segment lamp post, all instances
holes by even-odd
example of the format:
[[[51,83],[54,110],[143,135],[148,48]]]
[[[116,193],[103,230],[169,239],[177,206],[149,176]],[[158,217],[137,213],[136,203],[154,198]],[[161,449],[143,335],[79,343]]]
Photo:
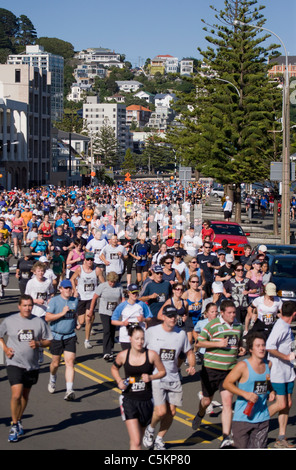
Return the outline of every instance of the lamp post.
[[[282,197],[281,220],[281,242],[284,244],[290,244],[290,113],[289,90],[288,54],[285,45],[279,36],[272,31],[264,27],[242,22],[243,21],[236,20],[232,23],[235,25],[242,25],[261,30],[264,30],[275,36],[280,42],[284,50],[285,56],[285,70],[284,79],[282,121],[283,129],[283,143],[282,166]]]

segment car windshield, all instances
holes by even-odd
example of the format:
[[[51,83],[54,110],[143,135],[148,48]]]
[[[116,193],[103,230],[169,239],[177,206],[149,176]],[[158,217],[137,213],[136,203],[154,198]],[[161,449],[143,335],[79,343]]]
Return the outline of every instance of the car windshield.
[[[245,235],[242,229],[239,225],[225,224],[211,224],[211,229],[212,227],[216,235],[217,234],[230,235],[241,236],[245,236]]]
[[[296,276],[296,258],[292,258],[288,257],[290,258],[276,259],[275,260],[273,265],[273,269],[272,271],[274,276],[278,277],[295,278]]]

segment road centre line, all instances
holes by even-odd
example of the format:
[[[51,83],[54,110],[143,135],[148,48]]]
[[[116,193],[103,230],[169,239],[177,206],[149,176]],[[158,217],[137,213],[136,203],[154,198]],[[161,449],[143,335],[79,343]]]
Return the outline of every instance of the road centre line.
[[[74,370],[84,376],[100,384],[104,384],[108,388],[113,390],[119,394],[121,394],[121,390],[119,388],[112,385],[114,383],[114,379],[111,378],[83,364],[79,363],[74,366]],[[179,408],[175,409],[179,414],[187,416],[190,419],[185,419],[175,415],[173,419],[191,428],[191,422],[194,417],[194,415]],[[203,419],[202,422],[204,425],[208,425],[220,432],[221,432],[221,428],[217,425]],[[202,432],[220,440],[223,438],[221,437],[207,429],[202,428]],[[178,441],[172,441],[172,443],[183,443],[188,442],[188,438]],[[210,443],[197,437],[192,440],[204,443]],[[44,350],[44,354],[50,358],[53,357],[48,351]],[[82,371],[80,368],[84,369],[89,372]],[[102,377],[100,379],[94,376]]]

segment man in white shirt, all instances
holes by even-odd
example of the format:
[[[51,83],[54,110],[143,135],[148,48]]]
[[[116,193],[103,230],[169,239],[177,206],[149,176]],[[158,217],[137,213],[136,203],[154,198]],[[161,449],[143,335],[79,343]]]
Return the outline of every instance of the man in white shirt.
[[[119,244],[118,240],[117,235],[113,234],[109,241],[109,244],[105,246],[102,250],[100,257],[101,261],[105,264],[106,268],[106,273],[113,271],[121,277],[124,271],[124,259],[127,259],[127,251],[125,247]]]

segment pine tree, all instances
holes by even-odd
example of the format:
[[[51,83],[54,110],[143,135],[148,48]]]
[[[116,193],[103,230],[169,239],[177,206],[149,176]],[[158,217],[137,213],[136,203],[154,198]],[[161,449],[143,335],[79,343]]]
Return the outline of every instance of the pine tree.
[[[120,154],[118,142],[114,131],[112,127],[106,123],[105,123],[93,138],[93,152],[95,161],[99,161],[107,167],[115,167],[118,165],[120,157],[119,154]]]
[[[212,177],[235,188],[236,220],[240,223],[240,190],[242,181],[246,183],[265,180],[269,175],[270,163],[274,158],[273,136],[271,132],[281,116],[281,93],[276,84],[268,79],[268,57],[273,56],[276,46],[273,44],[266,48],[262,44],[269,35],[250,27],[238,27],[233,25],[234,19],[262,27],[266,21],[262,13],[264,6],[258,6],[256,0],[226,0],[224,10],[218,11],[212,6],[217,23],[210,25],[210,35],[205,36],[210,45],[206,51],[201,51],[207,71],[206,76],[196,79],[196,90],[195,103],[192,99],[190,110],[183,110],[184,118],[180,120],[185,127],[178,132],[182,139],[190,143],[191,153],[187,151],[185,159],[189,157],[192,164],[202,171],[203,175]],[[208,31],[209,24],[204,29]]]
[[[25,15],[20,15],[19,20],[19,30],[17,34],[17,43],[22,46],[27,45],[34,44],[37,37],[36,29],[30,19]]]

